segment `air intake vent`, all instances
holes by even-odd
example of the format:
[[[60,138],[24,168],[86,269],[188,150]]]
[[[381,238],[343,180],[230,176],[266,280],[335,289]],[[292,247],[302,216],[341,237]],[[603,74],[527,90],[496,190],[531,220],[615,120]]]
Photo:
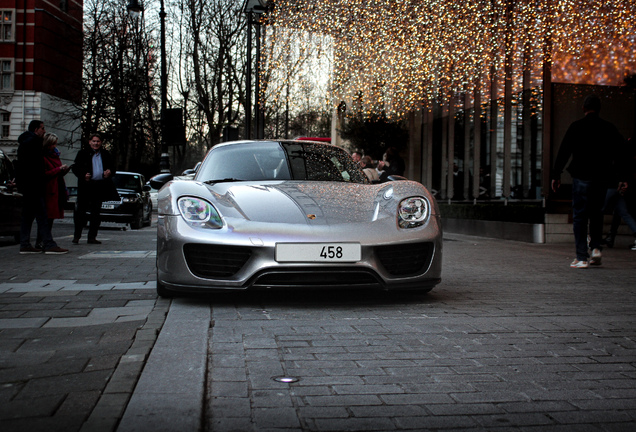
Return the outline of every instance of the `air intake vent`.
[[[427,242],[425,243],[419,243],[376,247],[375,252],[384,268],[393,276],[405,276],[421,274],[429,267],[434,250],[434,243]]]
[[[250,258],[252,253],[250,248],[235,246],[212,245],[198,244],[184,244],[184,253],[187,264],[191,272],[199,277],[206,278],[229,278],[235,275],[245,264]]]
[[[333,288],[339,287],[344,288],[379,286],[378,279],[367,271],[362,271],[355,268],[341,267],[339,268],[318,268],[305,269],[301,268],[289,269],[274,269],[266,270],[257,277],[253,285],[257,287],[261,286],[272,287],[310,287]]]

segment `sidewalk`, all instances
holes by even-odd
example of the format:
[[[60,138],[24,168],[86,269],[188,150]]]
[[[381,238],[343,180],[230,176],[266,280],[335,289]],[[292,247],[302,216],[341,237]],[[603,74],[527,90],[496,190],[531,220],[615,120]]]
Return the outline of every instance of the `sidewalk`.
[[[0,246],[0,365],[0,422],[3,432],[20,431],[144,432],[149,431],[264,431],[521,430],[633,430],[636,421],[636,252],[625,249],[605,249],[603,266],[584,270],[569,270],[574,245],[539,245],[450,234],[445,237],[443,282],[426,296],[358,292],[329,295],[309,292],[271,293],[181,298],[169,301],[155,297],[154,227],[136,231],[100,230],[101,245],[70,245],[70,226],[62,224],[53,228],[61,246],[72,250],[60,256],[20,256],[17,246]],[[292,384],[277,380],[282,375],[293,379]]]
[[[155,291],[155,229],[151,228],[135,231],[123,231],[116,224],[106,224],[99,234],[103,245],[87,245],[85,236],[79,245],[72,245],[72,217],[55,223],[54,235],[59,245],[71,251],[66,255],[19,255],[19,245],[0,244],[0,324],[0,422],[2,431],[113,431],[121,417],[163,323],[169,307],[169,301],[157,299]]]

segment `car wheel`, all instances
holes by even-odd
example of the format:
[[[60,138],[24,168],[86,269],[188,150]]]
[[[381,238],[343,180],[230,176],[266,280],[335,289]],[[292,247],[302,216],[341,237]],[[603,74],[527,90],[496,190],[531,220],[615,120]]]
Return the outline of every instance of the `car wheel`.
[[[174,292],[168,289],[159,281],[158,277],[157,276],[156,289],[157,293],[159,297],[166,298],[173,298],[174,296]]]
[[[142,228],[143,224],[143,210],[141,209],[140,208],[136,215],[134,220],[130,224],[131,229],[135,229],[134,230]]]
[[[144,222],[144,226],[151,226],[152,222],[152,204],[150,204],[148,210],[147,220]]]

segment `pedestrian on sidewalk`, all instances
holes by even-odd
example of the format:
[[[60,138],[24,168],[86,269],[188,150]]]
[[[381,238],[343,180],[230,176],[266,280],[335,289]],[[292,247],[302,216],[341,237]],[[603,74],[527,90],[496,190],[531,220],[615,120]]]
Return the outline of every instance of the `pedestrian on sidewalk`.
[[[75,159],[72,171],[78,178],[78,190],[77,201],[74,216],[74,223],[75,227],[73,243],[78,244],[87,221],[91,221],[88,232],[88,244],[102,244],[96,239],[101,221],[100,217],[102,202],[110,200],[119,200],[117,191],[112,179],[116,172],[113,155],[102,147],[103,140],[100,134],[95,133],[89,136],[89,147],[79,151]],[[90,218],[87,216],[90,211]]]
[[[58,138],[54,133],[45,133],[43,140],[43,144],[46,182],[45,187],[45,195],[46,209],[48,221],[48,229],[52,232],[53,221],[56,219],[64,219],[64,208],[67,201],[68,197],[64,176],[69,172],[70,168],[67,164],[62,164],[60,157],[60,152],[57,148]],[[35,248],[42,248],[42,238],[38,232]]]
[[[597,95],[590,95],[585,98],[583,105],[584,117],[572,123],[569,127],[560,146],[552,173],[552,189],[555,193],[561,185],[560,177],[563,170],[570,159],[568,170],[572,177],[573,230],[575,239],[576,257],[570,264],[570,268],[583,269],[591,265],[600,265],[602,257],[603,210],[607,189],[613,185],[620,191],[627,191],[627,174],[625,166],[625,141],[614,124],[600,118],[601,102]],[[588,227],[590,239],[588,251]]]
[[[612,212],[612,220],[609,233],[602,243],[611,248],[614,246],[615,240],[621,221],[624,221],[632,232],[633,235],[636,239],[636,220],[633,215],[636,204],[636,199],[634,187],[628,190],[619,191],[616,187],[610,187],[607,192],[604,210],[604,213]],[[627,142],[627,148],[629,152],[628,166],[629,170],[629,181],[633,183],[636,178],[636,150],[633,145],[633,141],[630,137]],[[628,247],[632,250],[636,250],[636,240]]]
[[[46,131],[44,124],[41,120],[32,120],[28,126],[28,130],[20,135],[18,139],[19,144],[18,151],[18,165],[16,175],[18,190],[23,196],[23,203],[20,238],[20,254],[31,254],[44,252],[46,254],[65,254],[69,250],[59,247],[52,237],[46,210],[45,193],[46,178],[45,173],[45,165],[43,153],[43,137]],[[38,234],[41,239],[42,248],[33,247],[30,240],[32,227],[34,219],[37,224]]]

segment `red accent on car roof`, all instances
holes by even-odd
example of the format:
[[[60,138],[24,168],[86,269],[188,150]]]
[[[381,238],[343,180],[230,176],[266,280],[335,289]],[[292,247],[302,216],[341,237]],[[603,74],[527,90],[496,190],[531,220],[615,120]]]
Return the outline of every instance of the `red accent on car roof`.
[[[331,143],[331,138],[325,137],[297,137],[299,138],[295,138],[295,140],[302,140],[315,141]]]

